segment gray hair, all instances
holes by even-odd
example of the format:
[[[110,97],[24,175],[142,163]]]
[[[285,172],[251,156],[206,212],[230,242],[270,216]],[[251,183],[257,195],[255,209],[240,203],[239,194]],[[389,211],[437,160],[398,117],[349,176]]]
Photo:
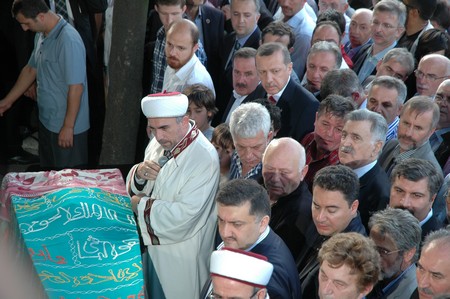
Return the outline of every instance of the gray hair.
[[[401,27],[405,27],[407,13],[406,11],[406,7],[401,1],[395,0],[382,0],[375,5],[373,11],[374,15],[377,12],[387,12],[396,15],[398,20],[398,26]]]
[[[371,126],[370,127],[370,131],[372,135],[372,141],[375,142],[381,141],[384,144],[386,138],[386,134],[388,129],[388,126],[384,117],[377,113],[370,111],[366,109],[359,109],[361,110],[356,110],[349,113],[345,116],[345,121],[366,121],[370,122]]]
[[[256,103],[253,102],[240,105],[237,109],[233,111],[229,122],[231,134],[234,140],[237,136],[243,138],[254,138],[258,133],[262,131],[265,136],[269,134],[271,127],[271,121],[269,113],[267,109],[263,105]]]
[[[419,222],[417,218],[409,212],[405,210],[393,208],[387,208],[384,210],[378,211],[372,215],[369,221],[369,229],[376,228],[383,236],[387,235],[393,239],[399,251],[404,252],[413,248],[417,249],[416,250],[412,263],[416,261],[419,255],[419,248],[421,240],[421,236],[422,230]]]
[[[401,177],[409,181],[416,182],[425,178],[427,178],[428,182],[428,191],[430,192],[430,196],[437,194],[443,182],[443,176],[440,170],[438,172],[436,168],[430,161],[421,159],[414,158],[410,158],[402,161],[395,166],[392,171],[390,178],[392,185],[396,179]]]
[[[283,61],[286,66],[290,63],[291,63],[291,59],[289,51],[286,46],[280,43],[276,42],[269,42],[271,43],[266,43],[261,45],[257,50],[257,54],[256,55],[261,57],[264,56],[270,56],[277,52],[281,51],[281,52],[283,56]]]
[[[375,85],[383,87],[387,89],[395,89],[397,92],[397,105],[399,106],[403,105],[404,102],[407,96],[407,90],[406,86],[403,81],[394,77],[388,76],[379,76],[381,77],[377,77],[372,81],[370,89],[371,90]]]
[[[408,110],[411,112],[415,112],[418,114],[422,114],[431,110],[433,115],[432,119],[431,128],[432,129],[436,128],[439,120],[440,115],[440,111],[438,105],[434,102],[433,102],[431,98],[427,96],[415,96],[408,100],[405,104],[402,109],[400,115],[400,119],[404,112]]]
[[[342,61],[342,53],[338,46],[335,43],[326,41],[321,41],[314,43],[310,49],[307,59],[307,61],[309,61],[309,57],[313,54],[315,54],[321,52],[327,52],[332,53],[335,57],[335,61],[336,61],[335,65],[335,69],[339,69],[341,67]]]
[[[326,98],[329,94],[336,94],[345,97],[352,97],[352,94],[356,92],[360,94],[364,91],[359,80],[356,74],[353,70],[349,69],[336,69],[328,72],[323,78],[320,90],[320,94],[322,98]]]
[[[384,55],[384,56],[382,60],[383,62],[387,62],[391,60],[395,60],[394,61],[399,63],[404,67],[406,68],[408,77],[414,70],[415,68],[415,60],[411,52],[410,52],[405,48],[395,48],[390,50]]]
[[[233,59],[239,58],[246,59],[255,58],[256,56],[256,49],[249,47],[243,47],[236,51],[233,57]]]
[[[427,235],[423,243],[422,250],[422,251],[426,249],[432,242],[437,244],[435,245],[446,246],[450,246],[450,231],[449,229],[441,228],[441,229],[434,231]]]

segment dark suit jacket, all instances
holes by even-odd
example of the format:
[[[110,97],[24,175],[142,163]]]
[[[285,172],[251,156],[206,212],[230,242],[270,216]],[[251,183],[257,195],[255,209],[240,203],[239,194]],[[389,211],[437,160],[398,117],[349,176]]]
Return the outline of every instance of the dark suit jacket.
[[[301,182],[297,189],[290,194],[279,199],[271,208],[271,217],[269,225],[283,240],[291,252],[293,256],[296,256],[299,252],[301,245],[304,244],[304,232],[309,224],[311,223],[312,217],[311,213],[312,197],[305,182]]]
[[[369,51],[372,44],[365,44],[367,45],[363,45],[357,54],[353,56],[352,60],[353,62],[353,70],[358,74],[367,56],[367,52]],[[375,75],[376,71],[376,69],[375,68],[371,75]]]
[[[201,6],[203,39],[203,44],[205,52],[207,56],[207,65],[206,67],[213,80],[216,89],[217,85],[218,86],[220,78],[220,58],[218,50],[222,48],[223,41],[224,35],[224,17],[223,13],[219,10],[215,8],[205,5]]]
[[[443,223],[438,220],[434,214],[433,215],[427,222],[426,222],[421,226],[422,230],[422,241],[424,241],[425,237],[431,232],[435,231],[443,227]]]
[[[213,126],[219,124],[222,119],[223,114],[227,106],[229,101],[232,94],[233,87],[232,80],[232,66],[231,62],[227,68],[225,68],[227,63],[229,56],[233,49],[236,38],[236,34],[237,33],[233,32],[224,37],[223,46],[217,50],[221,51],[220,52],[221,67],[220,68],[221,75],[220,76],[220,83],[217,87],[216,92],[216,106],[219,111],[215,116],[213,122]],[[258,27],[256,29],[250,36],[243,46],[244,47],[250,47],[256,49],[259,47],[261,32]]]
[[[283,93],[276,104],[281,110],[281,128],[276,137],[278,138],[283,137],[291,137],[299,141],[308,133],[313,131],[314,129],[315,114],[317,111],[319,104],[318,100],[308,91],[303,87],[295,82],[294,80],[290,80]],[[261,85],[256,88],[258,89],[264,89]],[[267,96],[266,92],[263,96]]]
[[[368,223],[370,216],[376,211],[385,209],[389,205],[390,191],[390,181],[385,172],[377,162],[374,167],[365,174],[359,179],[360,184],[359,199],[359,205],[358,209],[360,213],[362,222],[365,227],[367,232],[369,232]]]
[[[445,167],[444,166],[450,154],[450,131],[442,135],[443,140],[442,142],[434,153],[437,160],[441,167]]]
[[[266,256],[269,262],[273,264],[274,268],[272,276],[269,281],[267,288],[270,298],[278,298],[282,299],[289,298],[301,298],[301,288],[294,260],[282,239],[275,233],[271,230],[267,237],[265,238],[250,251],[252,252]]]
[[[259,98],[264,97],[264,94],[261,94],[260,90],[255,89],[255,90],[248,95],[247,96],[243,101],[241,104],[251,102]],[[223,113],[221,122],[223,123],[225,122],[227,118],[231,108],[236,100],[233,94],[232,94],[226,108]]]

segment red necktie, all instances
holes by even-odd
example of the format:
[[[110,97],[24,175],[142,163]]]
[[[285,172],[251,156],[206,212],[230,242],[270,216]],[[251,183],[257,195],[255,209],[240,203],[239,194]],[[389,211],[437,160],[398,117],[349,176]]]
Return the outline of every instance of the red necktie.
[[[277,102],[273,96],[271,96],[268,98],[271,104],[276,105],[277,103]]]

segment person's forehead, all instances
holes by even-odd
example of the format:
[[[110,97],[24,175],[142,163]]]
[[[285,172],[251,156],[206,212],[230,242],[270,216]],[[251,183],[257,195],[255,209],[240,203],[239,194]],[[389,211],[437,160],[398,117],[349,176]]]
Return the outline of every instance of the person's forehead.
[[[238,205],[224,205],[220,203],[218,203],[218,213],[220,217],[232,217],[232,219],[228,219],[226,220],[233,221],[238,221],[243,220],[244,217],[248,217],[251,216],[250,213],[250,208],[251,206],[250,201],[246,200],[242,204]]]
[[[324,120],[338,122],[342,122],[342,126],[344,123],[344,118],[336,115],[336,111],[332,111],[331,110],[327,111],[323,111],[322,113],[318,114],[318,120]]]
[[[326,206],[338,206],[347,205],[347,202],[343,193],[339,190],[328,190],[319,186],[314,186],[313,189],[313,200],[316,204],[320,204]]]
[[[361,120],[355,121],[351,120],[347,120],[344,126],[344,130],[348,132],[348,133],[363,134],[371,134],[371,122],[367,120]]]
[[[284,64],[284,58],[282,53],[281,50],[278,50],[273,53],[269,55],[263,55],[265,56],[259,55],[257,55],[256,58],[256,63],[258,67],[261,63],[265,63],[270,61],[271,66],[273,66],[274,62],[276,64]]]
[[[393,88],[389,88],[385,86],[379,85],[372,85],[372,86],[369,91],[369,98],[374,98],[379,101],[384,102],[396,102],[398,96],[398,92],[397,89]]]
[[[231,1],[231,10],[235,11],[246,12],[256,12],[256,6],[254,1],[252,0],[234,0],[236,1]],[[257,1],[259,0],[255,0]]]
[[[410,107],[406,107],[402,112],[401,114],[401,118],[406,119],[411,122],[416,122],[420,121],[421,126],[422,125],[430,125],[432,121],[433,111],[429,110],[421,112],[414,110]],[[423,121],[429,120],[429,123],[423,123]]]
[[[396,22],[398,21],[398,17],[396,13],[387,11],[374,11],[372,17],[372,19],[384,19],[384,21],[389,21]]]
[[[450,96],[450,81],[448,82],[446,83],[448,84],[441,84],[438,89],[437,92],[439,94],[445,95],[446,96]]]
[[[431,73],[441,72],[443,73],[445,72],[447,68],[447,64],[446,64],[444,59],[441,59],[437,57],[428,57],[430,58],[421,59],[419,63],[418,69],[423,71],[425,70],[430,72]]]
[[[156,4],[158,12],[167,13],[182,13],[183,11],[183,7],[178,4],[174,5]]]
[[[272,32],[269,32],[265,34],[263,38],[264,43],[271,42],[279,42],[285,45],[286,45],[290,42],[290,38],[288,34],[281,35],[270,33]]]
[[[426,177],[421,178],[415,181],[409,179],[403,176],[398,176],[394,179],[393,186],[399,187],[403,187],[406,189],[407,187],[412,189],[411,192],[427,192],[428,190],[428,178]]]
[[[367,12],[355,12],[351,20],[357,23],[361,24],[368,23],[366,24],[370,23],[372,16],[372,14]]]

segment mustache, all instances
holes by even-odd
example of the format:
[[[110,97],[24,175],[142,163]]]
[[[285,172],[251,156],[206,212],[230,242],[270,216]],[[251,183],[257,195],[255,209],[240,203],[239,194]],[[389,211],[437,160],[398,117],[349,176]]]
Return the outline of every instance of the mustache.
[[[247,86],[247,84],[240,83],[236,83],[236,86],[239,88],[246,88]]]
[[[353,152],[353,148],[350,146],[342,146],[340,147],[340,151],[342,151],[344,153],[351,153]]]
[[[433,292],[428,288],[422,288],[418,287],[418,291],[428,295],[433,295]]]

